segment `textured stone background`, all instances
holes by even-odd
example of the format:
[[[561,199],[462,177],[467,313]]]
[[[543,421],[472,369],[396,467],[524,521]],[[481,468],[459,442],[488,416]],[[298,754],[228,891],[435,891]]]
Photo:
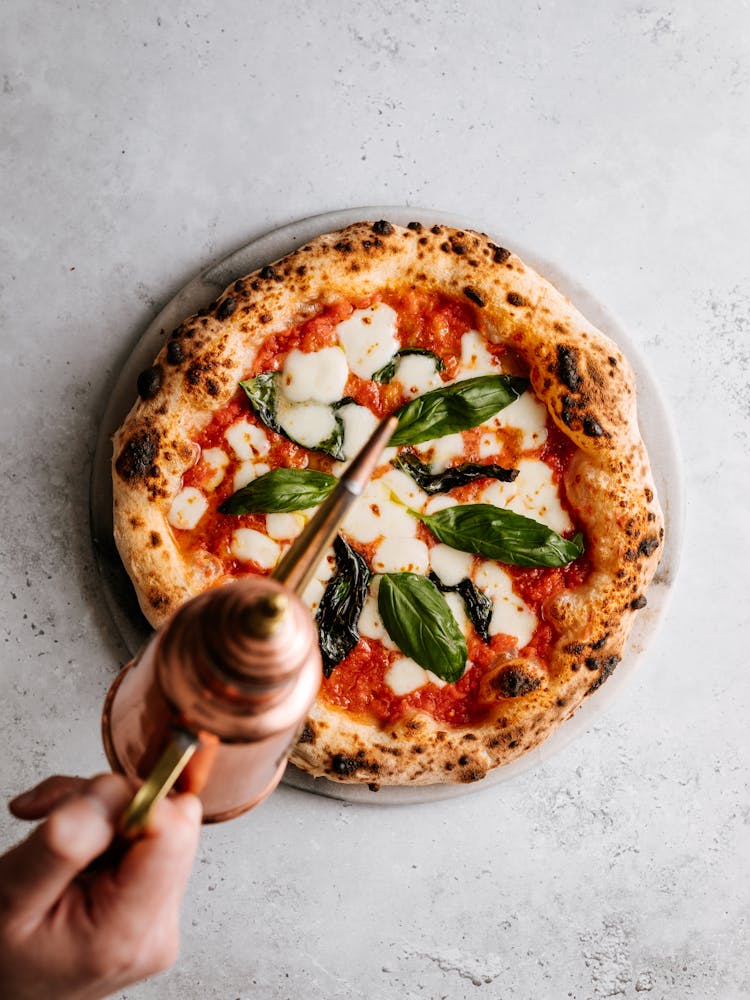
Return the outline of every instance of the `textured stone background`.
[[[87,485],[98,420],[117,369],[158,308],[198,270],[271,227],[317,212],[364,204],[431,206],[466,215],[558,262],[619,316],[649,360],[679,428],[689,497],[686,545],[674,601],[637,679],[593,730],[538,769],[508,784],[448,802],[398,808],[348,805],[282,788],[258,812],[206,832],[185,908],[183,957],[173,972],[121,994],[129,1000],[249,1000],[253,998],[650,998],[726,1000],[749,997],[750,799],[748,795],[748,431],[750,427],[749,138],[749,5],[626,0],[611,3],[379,2],[174,3],[8,0],[2,15],[0,184],[2,408],[2,799],[52,771],[89,773],[103,765],[97,725],[103,692],[125,654],[105,613],[88,538]],[[1,818],[3,845],[20,836],[20,824]]]

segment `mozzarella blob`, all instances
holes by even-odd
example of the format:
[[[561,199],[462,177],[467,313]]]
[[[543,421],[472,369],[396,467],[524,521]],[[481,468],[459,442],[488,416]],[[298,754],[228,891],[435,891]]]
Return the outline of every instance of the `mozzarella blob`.
[[[208,508],[208,502],[205,496],[197,489],[193,487],[186,487],[175,496],[167,516],[169,523],[174,527],[181,530],[191,530],[196,527],[201,518]]]
[[[469,331],[461,337],[461,369],[459,380],[466,378],[489,374],[498,374],[501,369],[487,348],[485,339],[476,331]]]
[[[292,539],[298,536],[304,526],[304,518],[297,514],[293,513],[271,513],[266,515],[266,530],[268,535],[272,538],[278,540]]]
[[[385,682],[397,696],[403,696],[425,685],[428,681],[427,672],[413,660],[407,657],[400,657],[390,665],[384,676]]]
[[[243,419],[232,425],[225,433],[225,438],[237,456],[244,461],[257,456],[264,456],[269,452],[270,443],[264,430],[255,424]]]
[[[336,427],[336,422],[334,412],[329,405],[313,402],[291,403],[280,393],[277,398],[276,419],[284,431],[295,441],[307,448],[314,448],[333,434]]]
[[[408,513],[404,506],[392,499],[390,489],[382,478],[371,481],[344,521],[343,528],[345,533],[361,543],[373,542],[382,537],[394,539],[417,539],[417,520]]]
[[[295,349],[288,353],[281,373],[280,386],[287,399],[292,402],[314,401],[324,403],[334,403],[342,398],[349,372],[344,352],[338,347],[328,347],[315,352],[307,353]]]
[[[377,573],[390,573],[407,572],[427,575],[430,563],[428,546],[423,542],[415,538],[410,539],[386,537],[380,541],[372,560],[372,568]]]
[[[281,549],[278,543],[267,535],[254,529],[246,528],[240,528],[233,531],[230,547],[231,552],[235,559],[245,562],[254,562],[263,569],[272,569],[276,564],[281,554]]]
[[[505,570],[495,562],[485,560],[475,572],[474,581],[479,589],[483,591],[492,601],[493,611],[488,631],[490,635],[503,634],[514,636],[517,640],[519,649],[524,647],[531,639],[538,623],[537,617],[513,591],[511,579]]]
[[[464,451],[463,435],[459,432],[436,439],[427,441],[414,447],[423,462],[429,463],[433,473],[443,472],[448,467],[463,459]]]
[[[547,423],[547,408],[530,391],[526,391],[521,396],[495,416],[486,426],[491,427],[502,427],[520,430],[522,436],[521,445],[522,449],[528,451],[541,447],[546,441],[548,436]]]
[[[356,310],[350,317],[339,324],[336,329],[339,341],[345,352],[348,365],[353,373],[368,380],[374,372],[390,361],[400,346],[395,336],[397,321],[397,313],[390,307],[382,303],[376,303],[366,309]]]
[[[430,549],[430,561],[433,570],[445,586],[454,586],[470,576],[474,560],[474,556],[470,553],[462,552],[440,542]]]
[[[406,355],[399,358],[396,372],[392,381],[400,384],[406,398],[410,399],[442,386],[443,381],[437,369],[433,358],[423,355]]]
[[[372,434],[377,426],[378,418],[366,407],[351,402],[339,408],[337,412],[343,423],[344,429],[344,437],[343,452],[347,461],[353,459]]]
[[[264,463],[258,463],[251,461],[243,461],[235,473],[233,481],[233,491],[236,492],[246,486],[253,480],[270,471],[270,466]]]
[[[525,459],[518,463],[519,474],[513,483],[493,482],[481,491],[481,501],[509,509],[520,515],[539,521],[558,533],[563,533],[573,528],[570,517],[561,504],[559,492],[552,480],[552,470],[545,462],[533,459]]]
[[[229,457],[223,449],[214,446],[214,448],[204,449],[201,455],[201,462],[206,466],[209,471],[208,475],[204,476],[203,483],[204,487],[209,490],[215,489],[222,481],[225,475],[226,467],[229,463]]]

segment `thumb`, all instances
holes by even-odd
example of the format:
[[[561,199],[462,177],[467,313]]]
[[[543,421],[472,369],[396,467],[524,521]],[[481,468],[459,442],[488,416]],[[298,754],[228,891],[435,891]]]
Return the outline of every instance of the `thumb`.
[[[67,799],[24,841],[0,859],[0,882],[3,908],[7,917],[16,921],[40,922],[61,896],[74,877],[106,849],[113,838],[116,820],[133,793],[126,779],[117,775],[105,775],[96,778],[78,795]]]

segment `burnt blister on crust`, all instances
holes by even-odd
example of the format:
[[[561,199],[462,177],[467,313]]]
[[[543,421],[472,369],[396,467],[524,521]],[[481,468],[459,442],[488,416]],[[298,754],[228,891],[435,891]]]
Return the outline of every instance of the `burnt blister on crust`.
[[[522,697],[538,689],[541,685],[540,678],[526,670],[521,665],[515,664],[501,669],[491,680],[491,687],[504,697],[511,698]]]
[[[334,774],[349,777],[357,771],[362,770],[366,771],[372,774],[377,774],[380,769],[379,764],[366,760],[366,755],[364,750],[360,750],[355,757],[341,753],[335,754],[331,757],[331,766],[330,770]]]
[[[223,300],[216,310],[216,316],[218,320],[223,321],[227,320],[235,312],[237,305],[237,300],[233,297],[230,296]]]
[[[477,290],[470,286],[466,286],[463,290],[464,295],[475,304],[480,307],[484,307],[486,303],[483,297]]]
[[[144,429],[135,433],[127,442],[122,449],[115,463],[115,467],[118,474],[122,479],[129,482],[150,477],[159,473],[154,464],[159,452],[160,440],[158,432],[148,429]]]
[[[389,222],[385,220],[378,220],[372,226],[372,230],[376,235],[383,236],[387,236],[392,234],[394,230],[393,225]]]
[[[157,395],[161,388],[163,372],[162,367],[158,364],[146,369],[139,374],[137,381],[137,390],[140,398],[146,400],[151,399]]]
[[[620,656],[614,655],[604,659],[596,661],[597,665],[596,669],[600,669],[600,675],[588,689],[587,694],[590,694],[598,689],[612,674],[620,661]]]
[[[556,369],[558,377],[562,383],[566,386],[573,392],[577,392],[581,384],[581,377],[578,369],[577,356],[576,352],[572,349],[564,345],[558,343],[557,348],[557,364]]]
[[[177,365],[181,363],[185,357],[183,346],[178,340],[170,340],[167,346],[166,355],[168,363],[172,365]]]
[[[491,243],[488,245],[493,252],[493,263],[503,264],[507,261],[511,254],[511,252],[505,248],[495,244]]]

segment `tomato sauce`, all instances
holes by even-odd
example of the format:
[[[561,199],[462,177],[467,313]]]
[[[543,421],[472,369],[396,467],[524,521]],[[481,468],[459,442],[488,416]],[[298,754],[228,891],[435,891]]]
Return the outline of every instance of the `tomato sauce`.
[[[324,679],[320,694],[331,704],[386,726],[415,711],[424,711],[446,726],[465,726],[480,722],[484,712],[476,695],[482,676],[500,654],[516,654],[514,637],[496,634],[487,645],[472,630],[467,642],[471,666],[457,683],[440,686],[428,684],[404,696],[395,695],[384,679],[389,667],[400,655],[374,639],[363,637],[351,654],[335,667],[330,678]],[[246,378],[281,369],[290,350],[312,352],[337,344],[336,326],[355,311],[380,301],[392,307],[398,315],[397,336],[402,347],[417,347],[435,352],[445,363],[444,382],[457,376],[461,357],[461,337],[470,330],[482,330],[481,313],[471,303],[438,293],[412,289],[402,292],[388,291],[354,301],[330,304],[315,315],[287,330],[269,335],[261,345]],[[233,492],[233,479],[241,464],[225,441],[226,430],[242,418],[262,428],[270,443],[268,454],[253,460],[271,467],[312,468],[330,472],[334,461],[326,455],[308,450],[267,429],[253,412],[241,387],[231,400],[195,438],[202,452],[220,447],[230,459],[221,482],[214,490],[205,490],[210,507],[195,530],[174,532],[186,558],[202,549],[219,558],[229,576],[269,573],[256,564],[236,561],[231,551],[231,536],[237,528],[265,529],[265,514],[225,516],[217,509]],[[545,661],[555,639],[553,627],[544,621],[542,606],[553,595],[581,584],[591,571],[585,555],[564,568],[504,567],[512,578],[514,590],[540,621],[523,654]],[[343,393],[381,417],[393,412],[406,401],[400,383],[379,384],[350,373]],[[538,458],[550,466],[564,507],[576,525],[576,517],[565,496],[562,476],[574,450],[571,441],[547,420],[547,441],[534,452],[523,451],[524,458]],[[480,457],[481,428],[464,432],[464,461],[482,461],[514,468],[521,454],[521,432],[510,428],[497,428],[498,454]],[[524,364],[509,347],[486,342],[486,348],[505,371],[525,375]],[[183,476],[183,486],[201,487],[210,482],[215,471],[201,458]],[[488,480],[481,480],[453,490],[451,495],[463,503],[478,502]],[[371,564],[377,544],[352,543]],[[421,523],[417,533],[429,547],[437,543],[433,534]]]

